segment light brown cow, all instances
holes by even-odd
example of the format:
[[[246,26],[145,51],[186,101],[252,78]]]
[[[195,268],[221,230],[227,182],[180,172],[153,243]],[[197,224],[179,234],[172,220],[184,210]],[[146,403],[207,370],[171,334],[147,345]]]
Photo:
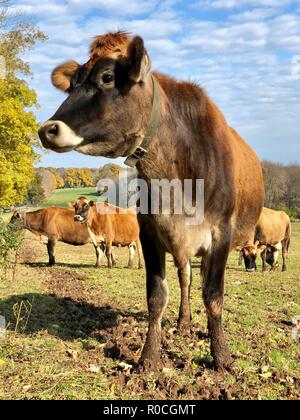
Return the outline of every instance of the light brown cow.
[[[256,226],[255,233],[254,245],[250,244],[242,248],[241,254],[242,253],[247,271],[254,271],[256,267],[256,262],[257,255],[261,255],[262,261],[262,267],[263,271],[267,271],[267,263],[270,263],[272,271],[276,270],[278,264],[277,262],[280,251],[282,252],[283,263],[282,268],[283,272],[287,270],[286,261],[286,256],[290,246],[291,230],[291,224],[289,216],[283,211],[277,211],[266,208],[263,209],[258,222]]]
[[[87,154],[114,158],[124,156],[128,164],[137,167],[139,176],[150,186],[152,180],[180,180],[183,192],[184,180],[191,180],[193,193],[198,192],[196,180],[204,180],[204,222],[192,226],[186,223],[189,213],[183,208],[181,214],[177,214],[172,203],[170,214],[149,212],[139,215],[141,238],[147,270],[147,294],[149,313],[149,326],[147,338],[141,357],[141,364],[146,367],[156,368],[160,359],[161,341],[161,321],[168,302],[168,289],[165,266],[166,251],[173,255],[177,267],[181,290],[181,302],[178,322],[179,328],[189,331],[191,318],[190,301],[191,270],[189,260],[195,256],[202,256],[203,294],[207,312],[212,355],[217,369],[222,370],[231,367],[232,361],[222,329],[222,313],[224,293],[224,279],[226,264],[230,250],[254,241],[254,230],[263,206],[264,194],[262,171],[259,160],[253,151],[235,131],[229,127],[223,115],[201,87],[189,82],[179,82],[172,78],[157,72],[151,73],[151,62],[142,38],[119,32],[96,37],[87,63],[83,66],[71,61],[54,69],[52,80],[55,86],[67,93],[68,97],[52,118],[40,128],[39,135],[44,147],[61,153],[74,150]],[[148,195],[152,202],[152,191]]]
[[[61,208],[47,208],[32,212],[15,212],[11,219],[11,222],[19,221],[23,227],[39,237],[43,236],[47,238],[47,247],[49,258],[49,266],[55,266],[55,248],[58,241],[75,246],[81,246],[88,243],[92,243],[88,229],[85,225],[78,225],[74,220],[74,210]],[[101,246],[95,246],[97,262],[96,263],[96,267],[100,266],[100,259],[105,249]]]
[[[98,247],[104,244],[109,268],[115,267],[115,262],[112,250],[113,246],[129,246],[129,257],[128,268],[133,268],[133,258],[136,245],[139,262],[138,261],[138,268],[143,268],[141,256],[141,246],[139,237],[140,231],[135,209],[122,209],[107,203],[95,203],[92,201],[89,202],[85,197],[81,197],[74,203],[75,213],[74,220],[81,223],[82,225],[86,225],[95,247]]]

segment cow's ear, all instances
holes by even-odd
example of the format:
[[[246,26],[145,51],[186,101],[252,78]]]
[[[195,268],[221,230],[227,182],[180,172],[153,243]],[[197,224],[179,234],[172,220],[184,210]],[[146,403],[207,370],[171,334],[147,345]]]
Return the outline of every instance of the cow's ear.
[[[74,61],[69,61],[55,68],[53,72],[51,77],[52,83],[56,88],[61,90],[65,92],[69,92],[71,85],[71,80],[73,76],[76,72],[80,66],[79,64]]]
[[[89,204],[90,207],[94,207],[95,204],[94,201],[90,201]]]
[[[128,48],[128,55],[130,62],[130,69],[129,76],[131,80],[137,83],[141,82],[145,82],[149,73],[151,69],[151,62],[147,52],[144,46],[144,42],[142,38],[137,36],[132,41]]]
[[[73,209],[75,208],[75,202],[73,201],[69,201],[68,204],[68,208]]]
[[[267,246],[265,245],[259,245],[257,249],[258,254],[262,254],[267,248]]]

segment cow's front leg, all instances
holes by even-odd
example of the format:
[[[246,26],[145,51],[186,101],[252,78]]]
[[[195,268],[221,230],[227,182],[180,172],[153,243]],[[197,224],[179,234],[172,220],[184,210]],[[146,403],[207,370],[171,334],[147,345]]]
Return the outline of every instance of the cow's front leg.
[[[262,272],[266,272],[267,270],[267,248],[261,253],[262,265]]]
[[[55,253],[56,243],[57,243],[55,239],[51,238],[48,239],[47,248],[49,259],[48,267],[49,266],[50,267],[54,266],[56,262],[55,259]]]
[[[133,268],[133,264],[135,253],[135,246],[134,244],[130,244],[128,247],[129,255],[129,259],[127,267],[128,268],[132,269]]]
[[[220,371],[224,371],[224,369],[230,369],[233,363],[224,335],[222,327],[222,313],[224,297],[224,281],[226,265],[230,247],[229,243],[224,244],[214,244],[210,253],[203,258],[203,268],[202,273],[204,278],[203,291],[203,297],[206,308],[208,319],[209,332],[211,343],[211,353],[214,360],[215,368]]]
[[[112,247],[112,243],[106,243],[106,253],[108,268],[112,269],[114,265],[113,252]]]
[[[157,238],[146,230],[141,230],[141,238],[146,266],[147,278],[147,299],[149,315],[149,324],[146,342],[144,346],[141,358],[140,363],[145,369],[156,370],[158,367],[160,359],[161,347],[161,322],[163,314],[167,306],[168,300],[168,287],[165,275],[165,250]]]
[[[191,261],[189,261],[184,268],[178,270],[178,275],[180,283],[181,291],[181,300],[179,313],[178,324],[178,329],[185,333],[190,331],[190,325],[192,317],[191,318],[190,299],[190,294],[192,282],[192,276]]]
[[[95,246],[96,256],[96,268],[100,268],[101,266],[101,261],[103,254],[104,256],[105,250],[105,245],[102,243],[98,244],[100,245],[93,245]]]

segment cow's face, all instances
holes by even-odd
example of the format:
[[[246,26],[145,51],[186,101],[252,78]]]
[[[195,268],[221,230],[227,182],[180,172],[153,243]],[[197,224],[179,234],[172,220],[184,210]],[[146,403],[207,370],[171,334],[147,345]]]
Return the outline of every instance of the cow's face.
[[[81,197],[74,203],[74,207],[75,211],[74,221],[82,223],[82,224],[87,223],[91,209],[94,205],[94,202],[90,201],[90,203],[85,197]]]
[[[14,223],[19,222],[23,219],[22,218],[21,214],[17,211],[16,210],[13,214],[13,215],[10,220],[10,223]]]
[[[151,67],[150,60],[144,46],[143,40],[139,37],[131,38],[124,35],[121,47],[118,49],[116,34],[109,34],[111,38],[100,37],[103,41],[99,42],[97,48],[85,65],[80,65],[72,61],[62,65],[55,69],[52,75],[53,84],[58,88],[68,93],[68,97],[53,116],[39,129],[39,136],[44,146],[57,152],[67,152],[73,150],[86,154],[116,158],[132,154],[140,144],[150,121],[152,106],[152,82],[149,74]]]
[[[248,272],[252,272],[256,271],[256,262],[257,256],[260,256],[265,250],[266,252],[266,245],[261,244],[257,241],[254,245],[248,245],[242,248],[241,252],[243,256],[245,267]]]
[[[242,250],[243,257],[246,269],[249,272],[254,272],[256,269],[257,248],[255,245],[254,245],[247,245],[249,246],[245,246]]]

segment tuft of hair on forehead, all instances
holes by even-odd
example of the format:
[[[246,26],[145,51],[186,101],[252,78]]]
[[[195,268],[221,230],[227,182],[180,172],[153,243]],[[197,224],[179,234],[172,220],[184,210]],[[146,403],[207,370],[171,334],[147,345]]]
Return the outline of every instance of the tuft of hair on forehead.
[[[93,42],[90,48],[91,57],[98,56],[104,53],[109,52],[118,52],[122,53],[128,45],[131,39],[130,35],[127,31],[120,31],[114,32],[110,32],[104,35],[98,36],[95,37]]]

